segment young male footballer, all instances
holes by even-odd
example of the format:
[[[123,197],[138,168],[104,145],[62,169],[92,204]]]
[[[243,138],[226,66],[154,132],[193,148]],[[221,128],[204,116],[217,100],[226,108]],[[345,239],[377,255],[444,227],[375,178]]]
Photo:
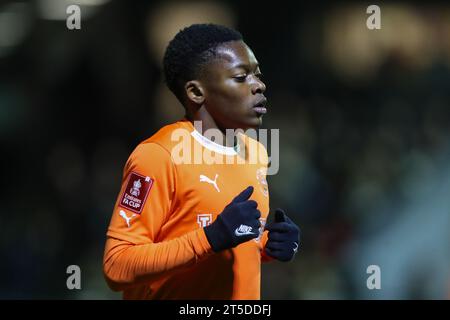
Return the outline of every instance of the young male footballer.
[[[261,262],[271,260],[290,261],[297,251],[299,243],[299,229],[280,208],[275,211],[273,223],[265,224],[269,211],[269,196],[266,179],[268,160],[266,149],[260,143],[244,134],[236,134],[231,139],[225,134],[231,129],[258,129],[266,112],[265,85],[261,79],[259,64],[250,48],[245,44],[240,33],[227,27],[211,24],[196,24],[181,30],[168,45],[164,58],[164,74],[169,88],[185,108],[186,114],[184,119],[164,127],[151,137],[139,144],[131,154],[124,168],[122,186],[114,208],[108,230],[103,265],[106,280],[112,290],[123,291],[123,299],[260,299],[260,276]],[[214,141],[204,133],[212,129],[222,135]],[[252,157],[252,151],[259,150],[258,157]]]

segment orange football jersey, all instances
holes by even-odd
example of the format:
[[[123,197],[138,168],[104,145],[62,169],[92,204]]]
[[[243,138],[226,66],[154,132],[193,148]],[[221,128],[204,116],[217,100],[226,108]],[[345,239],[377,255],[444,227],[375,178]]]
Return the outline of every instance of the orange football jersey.
[[[263,145],[243,134],[238,135],[243,148],[225,147],[210,140],[198,132],[190,121],[184,119],[160,129],[155,135],[139,144],[128,159],[123,174],[122,187],[114,208],[108,230],[104,259],[104,271],[106,279],[112,289],[123,291],[124,299],[260,299],[260,278],[261,254],[268,234],[262,230],[269,213],[269,196],[266,178],[268,159],[266,150]],[[255,187],[251,198],[257,202],[261,215],[260,237],[241,244],[235,248],[216,253],[212,251],[202,227],[212,223],[233,198],[249,186]]]

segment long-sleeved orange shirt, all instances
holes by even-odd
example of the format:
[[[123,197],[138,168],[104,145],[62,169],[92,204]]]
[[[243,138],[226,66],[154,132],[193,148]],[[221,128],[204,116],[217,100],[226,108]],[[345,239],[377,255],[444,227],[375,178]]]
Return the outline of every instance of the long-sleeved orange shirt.
[[[269,197],[266,176],[268,159],[266,150],[262,144],[244,135],[239,135],[244,147],[239,149],[225,147],[215,143],[200,134],[189,121],[183,120],[164,127],[153,136],[138,145],[129,158],[124,169],[122,187],[114,208],[108,231],[103,264],[105,277],[112,290],[123,291],[124,299],[260,299],[260,269],[262,248],[267,238],[266,232],[262,232],[269,210]],[[251,199],[257,201],[261,216],[262,227],[259,238],[244,243],[234,248],[217,253],[212,252],[203,228],[214,221],[217,216],[232,199],[249,185],[255,186]]]

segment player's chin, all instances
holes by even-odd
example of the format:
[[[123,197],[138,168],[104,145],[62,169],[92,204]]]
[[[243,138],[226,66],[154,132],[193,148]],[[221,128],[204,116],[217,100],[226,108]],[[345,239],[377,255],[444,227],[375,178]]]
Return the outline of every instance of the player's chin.
[[[244,130],[255,129],[259,129],[262,124],[262,117],[257,117],[254,116],[246,118],[244,121],[241,121],[241,126],[240,124],[239,128]]]
[[[252,129],[256,129],[261,128],[263,115],[255,112],[253,110],[249,110],[251,111],[240,117],[240,121],[238,121],[239,124],[236,129],[238,128],[241,129],[245,130]]]

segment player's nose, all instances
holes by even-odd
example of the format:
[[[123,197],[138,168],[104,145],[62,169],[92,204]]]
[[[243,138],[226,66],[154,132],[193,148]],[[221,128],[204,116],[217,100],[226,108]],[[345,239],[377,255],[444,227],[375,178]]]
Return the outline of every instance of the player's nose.
[[[252,92],[253,94],[257,94],[259,93],[261,94],[265,92],[266,90],[266,86],[264,82],[260,79],[256,77],[255,76],[255,81],[252,87]]]

